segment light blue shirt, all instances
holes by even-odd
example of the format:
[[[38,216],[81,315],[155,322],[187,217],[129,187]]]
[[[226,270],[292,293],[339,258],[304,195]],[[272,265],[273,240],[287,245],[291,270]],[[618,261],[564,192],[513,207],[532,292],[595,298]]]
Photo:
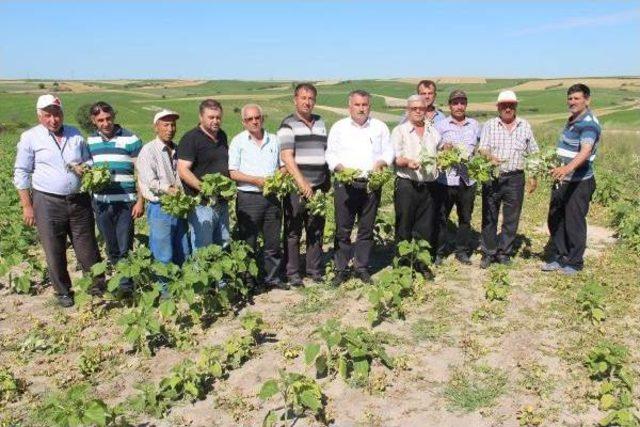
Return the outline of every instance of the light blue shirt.
[[[262,177],[273,175],[280,165],[280,151],[279,142],[276,135],[264,131],[263,140],[262,144],[258,146],[253,138],[251,138],[249,132],[245,130],[233,138],[229,147],[229,170],[235,170],[251,176]],[[238,184],[238,191],[258,192],[262,192],[262,189],[254,185],[244,182]]]
[[[78,130],[72,126],[64,125],[62,139],[59,145],[50,131],[40,124],[22,133],[17,146],[17,152],[14,170],[14,185],[19,190],[32,188],[44,192],[60,195],[68,195],[78,193],[80,189],[81,179],[68,168],[68,166],[78,164],[92,164],[90,154],[84,139]]]

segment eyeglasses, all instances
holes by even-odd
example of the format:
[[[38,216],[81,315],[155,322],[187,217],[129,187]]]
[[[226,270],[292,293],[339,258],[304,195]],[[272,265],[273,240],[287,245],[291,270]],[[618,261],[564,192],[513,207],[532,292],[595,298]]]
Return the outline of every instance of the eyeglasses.
[[[260,115],[257,116],[247,117],[243,119],[246,122],[250,122],[256,120],[261,120],[262,116]]]
[[[514,110],[517,108],[517,104],[515,103],[500,103],[499,105],[499,109],[509,109]]]
[[[409,110],[413,112],[420,111],[426,111],[426,107],[409,107]]]

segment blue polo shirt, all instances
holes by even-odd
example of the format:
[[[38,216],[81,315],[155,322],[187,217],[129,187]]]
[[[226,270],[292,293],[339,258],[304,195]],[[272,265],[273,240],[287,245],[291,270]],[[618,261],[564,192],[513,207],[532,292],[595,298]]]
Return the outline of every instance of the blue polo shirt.
[[[556,151],[561,160],[564,165],[568,164],[571,160],[577,156],[583,144],[587,144],[592,146],[591,154],[588,160],[570,174],[565,177],[565,181],[578,181],[590,179],[594,175],[593,168],[593,163],[595,159],[601,132],[601,127],[597,119],[589,108],[586,111],[574,119],[568,121],[564,128],[558,141]]]
[[[229,147],[229,170],[236,170],[245,174],[258,177],[266,177],[274,174],[280,165],[280,148],[278,139],[275,134],[268,133],[265,129],[262,143],[259,147],[250,136],[249,132],[245,130],[233,138]],[[238,190],[248,192],[262,192],[262,188],[243,182],[238,184]]]

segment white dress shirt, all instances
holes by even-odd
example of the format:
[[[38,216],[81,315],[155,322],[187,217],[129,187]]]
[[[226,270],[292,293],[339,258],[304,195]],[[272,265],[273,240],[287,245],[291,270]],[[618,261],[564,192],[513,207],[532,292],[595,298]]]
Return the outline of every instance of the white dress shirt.
[[[394,150],[390,140],[389,129],[385,123],[370,116],[362,126],[358,125],[350,116],[336,122],[330,129],[327,143],[326,160],[329,168],[332,172],[339,163],[348,168],[354,168],[366,172],[372,171],[376,162],[383,161],[391,167],[394,157]]]

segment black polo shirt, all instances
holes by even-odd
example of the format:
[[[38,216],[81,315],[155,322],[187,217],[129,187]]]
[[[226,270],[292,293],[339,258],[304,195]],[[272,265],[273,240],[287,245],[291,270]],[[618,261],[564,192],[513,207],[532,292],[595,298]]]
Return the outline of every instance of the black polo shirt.
[[[229,177],[228,160],[228,145],[226,133],[221,129],[218,133],[218,142],[214,141],[211,137],[201,130],[200,126],[198,126],[184,134],[178,145],[177,151],[178,159],[184,160],[192,162],[191,170],[198,179],[202,179],[203,176],[210,173],[219,173],[225,176]],[[193,196],[197,195],[197,192],[185,184],[184,186],[186,194]]]

